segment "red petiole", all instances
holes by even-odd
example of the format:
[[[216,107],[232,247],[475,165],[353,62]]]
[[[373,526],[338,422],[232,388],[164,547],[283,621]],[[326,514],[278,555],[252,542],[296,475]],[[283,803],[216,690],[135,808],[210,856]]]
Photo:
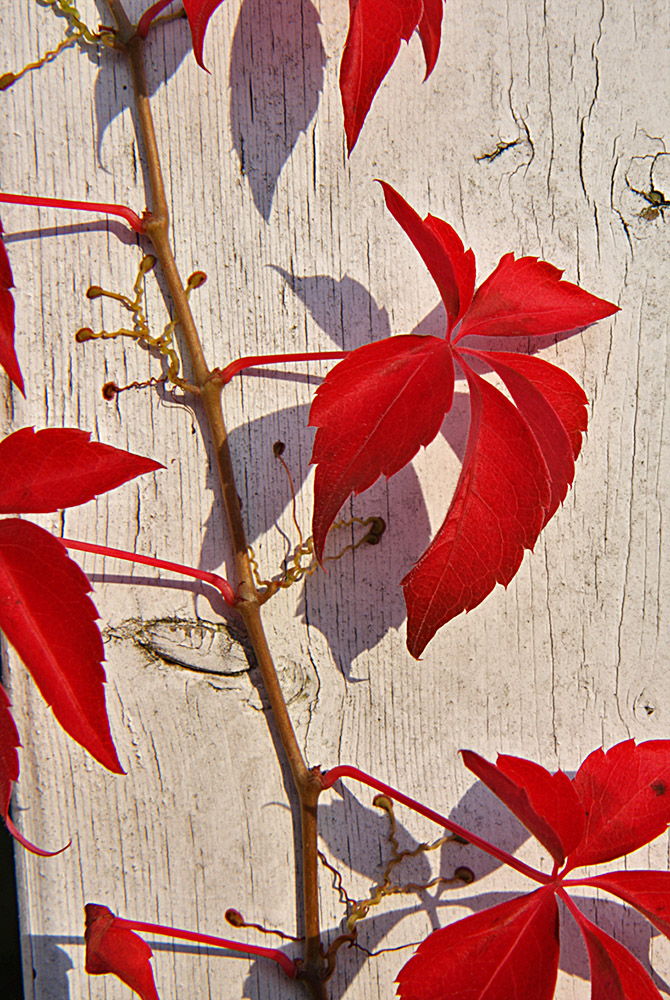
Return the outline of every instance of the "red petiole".
[[[117,916],[114,920],[114,927],[124,927],[129,930],[146,933],[150,933],[222,948],[246,954],[254,955],[268,958],[278,963],[290,978],[295,979],[297,975],[297,966],[287,955],[276,949],[247,944],[196,932],[188,931],[172,927],[121,918]]]
[[[236,605],[237,598],[232,587],[223,577],[211,572],[201,570],[188,566],[147,556],[143,556],[132,552],[86,542],[82,542],[61,537],[61,542],[69,549],[94,553],[154,567],[198,579],[210,584],[220,592],[226,604],[232,607]]]
[[[113,215],[123,218],[137,233],[145,234],[145,223],[135,212],[124,206],[115,204],[91,202],[0,193],[0,203],[47,207]]]
[[[137,33],[142,39],[146,38],[151,25],[153,21],[173,0],[156,0],[158,1],[145,11],[137,25]]]
[[[341,765],[331,769],[321,776],[322,785],[324,789],[330,788],[338,780],[343,777],[350,777],[371,787],[406,806],[453,833],[520,873],[543,885],[548,885],[553,881],[551,877],[533,868],[463,827],[401,792],[369,775],[355,767],[348,765]]]
[[[279,354],[255,356],[247,356],[232,362],[222,369],[214,368],[209,378],[219,381],[224,385],[231,381],[233,377],[245,369],[265,365],[289,362],[296,362],[312,360],[340,360],[346,357],[350,352],[346,351],[328,351],[324,352],[314,352]]]

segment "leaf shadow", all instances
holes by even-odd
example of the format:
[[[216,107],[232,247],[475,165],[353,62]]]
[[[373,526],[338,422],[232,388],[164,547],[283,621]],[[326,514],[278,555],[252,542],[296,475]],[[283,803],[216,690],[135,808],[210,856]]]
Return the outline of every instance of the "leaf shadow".
[[[337,518],[382,516],[387,528],[379,544],[373,548],[365,545],[336,562],[326,564],[326,572],[319,571],[305,580],[296,613],[308,629],[317,629],[327,642],[336,665],[348,683],[369,683],[368,664],[360,664],[361,675],[353,674],[353,665],[362,652],[372,650],[391,629],[399,629],[407,617],[400,581],[428,544],[431,534],[431,525],[420,482],[412,465],[408,465],[388,481],[380,479],[361,497],[343,507]],[[331,529],[326,547],[326,556],[334,554],[361,537],[361,527]],[[407,518],[407,525],[400,524],[400,510]]]
[[[29,945],[26,950],[30,958],[30,966],[32,973],[32,982],[31,986],[35,996],[39,996],[43,1000],[70,1000],[70,992],[68,974],[74,967],[72,959],[59,945],[73,943],[73,939],[47,935],[28,935]],[[74,943],[83,943],[83,937],[74,939]]]
[[[391,856],[389,841],[389,818],[383,809],[362,804],[343,782],[339,782],[333,789],[340,797],[320,807],[320,833],[332,854],[352,870],[376,879]],[[489,790],[478,780],[464,795],[448,815],[449,819],[471,829],[510,853],[515,853],[530,836],[529,832]],[[456,868],[463,866],[470,868],[476,882],[501,867],[502,863],[474,846],[450,839],[439,849],[439,874],[449,879]],[[403,863],[401,881],[422,882],[430,880],[433,867],[430,861],[431,854],[421,853],[415,858]],[[399,820],[400,807],[396,806],[396,837],[400,850],[415,850],[420,844]],[[371,804],[375,793],[369,790]],[[440,837],[437,826],[434,840]],[[405,871],[410,873],[406,880]]]
[[[316,113],[323,82],[326,57],[319,31],[320,15],[310,0],[277,0],[269,5],[261,0],[243,0],[232,42],[230,69],[230,119],[234,147],[239,158],[241,173],[247,178],[256,207],[267,223],[270,216],[277,180],[301,133],[305,132]]]
[[[132,85],[126,57],[123,53],[106,49],[103,58],[88,49],[89,57],[100,67],[94,86],[94,101],[96,124],[96,156],[99,168],[106,170],[103,159],[103,144],[106,131],[112,122],[129,108],[134,120],[136,134],[141,134],[137,117]],[[149,97],[154,97],[161,85],[166,83],[179,67],[193,47],[188,23],[184,17],[162,24],[150,33],[147,39],[145,66]],[[110,18],[109,7],[106,0],[95,0],[101,22],[109,24]],[[136,154],[141,158],[143,171],[145,168],[143,147]],[[148,179],[145,175],[145,189],[150,190]]]
[[[333,855],[351,870],[368,876],[375,885],[391,856],[388,818],[384,810],[362,804],[341,782],[333,788],[340,798],[320,806],[320,833]],[[523,893],[499,891],[454,896],[452,887],[446,885],[417,894],[417,905],[390,913],[373,909],[358,925],[361,942],[373,950],[402,917],[421,909],[428,914],[434,931],[442,926],[439,909],[464,907],[472,914],[518,897]],[[652,939],[661,933],[641,914],[613,898],[573,896],[584,915],[626,947],[641,963],[659,989],[670,992],[668,984],[651,966],[649,958]],[[531,835],[482,782],[476,780],[449,814],[449,818],[471,829],[510,853],[515,853]],[[449,840],[441,848],[439,873],[448,879],[459,866],[468,866],[473,873],[475,883],[503,866],[501,862],[472,846]],[[559,899],[561,950],[559,967],[565,973],[588,981],[590,977],[588,957],[583,938],[574,920]],[[431,878],[432,868],[425,853],[398,866],[392,877],[394,883],[425,882]],[[399,820],[396,813],[396,839],[401,850],[414,850],[420,843]],[[529,882],[529,892],[536,888]]]
[[[303,304],[316,324],[331,340],[336,347],[349,350],[391,335],[390,321],[385,307],[380,307],[365,286],[355,279],[346,275],[339,280],[324,274],[299,276],[273,264],[271,268],[284,279],[286,285]]]

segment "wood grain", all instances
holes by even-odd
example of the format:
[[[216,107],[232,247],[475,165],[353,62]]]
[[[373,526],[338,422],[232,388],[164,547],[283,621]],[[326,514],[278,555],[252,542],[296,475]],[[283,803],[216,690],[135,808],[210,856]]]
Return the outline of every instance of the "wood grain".
[[[670,192],[668,11],[640,0],[448,2],[439,64],[425,84],[419,39],[404,47],[375,101],[352,158],[347,161],[336,77],[347,24],[347,4],[304,0],[226,0],[211,22],[204,50],[209,76],[195,66],[185,23],[174,21],[151,36],[149,64],[159,142],[164,158],[177,259],[183,275],[202,268],[210,279],[192,298],[211,365],[247,354],[351,348],[393,333],[441,331],[437,292],[414,250],[384,207],[377,176],[391,182],[418,211],[445,217],[475,250],[481,280],[508,250],[549,259],[591,292],[620,304],[620,314],[540,352],[578,377],[590,399],[590,428],[571,493],[510,586],[440,632],[418,664],[406,654],[400,580],[441,522],[457,479],[468,418],[462,394],[440,437],[404,471],[356,500],[344,514],[382,514],[389,527],[380,547],[360,549],[271,600],[264,615],[301,740],[311,764],[356,763],[507,847],[519,847],[525,835],[461,767],[457,748],[518,754],[570,771],[597,745],[670,736],[670,554],[661,530],[668,502],[668,233],[665,217],[645,218],[643,190]],[[107,707],[126,778],[109,776],[60,732],[20,663],[9,653],[5,673],[24,747],[13,815],[27,837],[45,847],[73,846],[55,860],[18,855],[27,1000],[120,1000],[130,993],[121,983],[86,976],[83,969],[83,903],[102,902],[122,915],[241,938],[222,919],[230,905],[251,920],[297,934],[291,777],[275,755],[275,732],[231,616],[208,591],[93,556],[84,558],[106,637]],[[90,283],[129,293],[144,249],[121,224],[49,210],[3,206],[2,217],[16,285],[17,349],[26,382],[26,401],[3,380],[2,428],[80,425],[107,443],[153,456],[167,469],[75,510],[36,520],[55,531],[225,572],[228,553],[218,489],[198,406],[175,390],[130,389],[108,404],[100,393],[105,381],[127,384],[161,374],[161,362],[127,340],[74,344],[78,327],[115,329],[123,319],[116,304],[83,297]],[[72,48],[4,93],[3,190],[144,206],[143,155],[135,139],[128,72],[118,55]],[[271,450],[279,439],[298,487],[297,520],[308,531],[311,503],[309,400],[327,367],[315,363],[237,378],[225,389],[225,408],[249,535],[264,575],[277,573],[288,537],[296,543],[287,481]],[[469,848],[448,846],[409,863],[401,878],[418,883],[467,863],[477,875],[476,886],[396,896],[360,925],[360,943],[372,951],[418,942],[427,931],[523,888],[521,876],[500,870]],[[154,950],[160,997],[293,998],[301,991],[269,965],[166,942]],[[365,898],[389,855],[385,818],[352,783],[327,794],[320,819],[323,851],[353,898]],[[37,3],[2,1],[2,70],[17,69],[60,41],[65,23]],[[330,995],[345,1000],[391,997],[395,975],[412,952],[407,948],[375,956],[343,948]],[[615,901],[599,900],[597,920],[662,977],[670,977],[670,946]],[[589,995],[587,957],[567,919],[558,1000],[581,1000]],[[330,872],[323,870],[322,919],[332,938],[345,915]],[[436,838],[440,831],[399,809],[401,847]],[[148,319],[157,333],[169,319],[161,280],[146,281]],[[667,867],[666,837],[631,858],[631,866]],[[93,26],[105,18],[105,4],[81,0],[81,13]],[[529,840],[522,856],[536,865],[549,861]],[[352,539],[344,528],[330,540],[334,551]]]

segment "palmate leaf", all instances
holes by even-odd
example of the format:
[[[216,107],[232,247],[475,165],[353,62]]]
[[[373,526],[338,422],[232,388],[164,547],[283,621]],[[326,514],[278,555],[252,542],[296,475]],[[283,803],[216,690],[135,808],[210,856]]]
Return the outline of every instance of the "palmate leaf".
[[[599,750],[588,756],[572,781],[560,771],[553,775],[533,762],[501,754],[494,765],[471,751],[461,751],[465,764],[500,798],[555,857],[554,872],[548,877],[531,869],[524,872],[545,885],[533,893],[467,917],[431,934],[398,975],[398,993],[403,1000],[546,1000],[552,997],[556,977],[550,969],[558,954],[557,926],[550,918],[550,903],[560,896],[575,919],[586,942],[591,968],[592,1000],[660,1000],[660,994],[645,969],[629,951],[586,918],[566,891],[569,886],[585,886],[607,891],[639,911],[665,935],[670,938],[670,872],[625,870],[566,882],[566,876],[577,863],[596,863],[636,849],[666,829],[670,815],[663,786],[670,763],[670,740],[647,741],[636,746],[632,740],[618,744],[606,754]],[[478,845],[504,862],[506,858],[484,842]],[[508,854],[506,863],[517,868],[520,864]],[[556,871],[565,856],[569,856],[563,872]],[[650,803],[650,792],[664,803]]]
[[[475,350],[460,344],[465,335],[507,336],[514,333],[543,336],[586,325],[617,311],[617,307],[561,279],[560,270],[535,258],[506,256],[475,293],[475,258],[448,224],[430,215],[423,220],[392,187],[382,183],[387,206],[412,241],[437,284],[447,315],[447,335],[440,353],[435,336],[427,338],[424,350],[415,345],[398,360],[407,337],[393,337],[353,352],[327,375],[313,404],[309,423],[318,427],[312,461],[316,466],[313,530],[317,555],[321,558],[325,536],[343,501],[369,487],[381,474],[392,475],[437,433],[436,422],[449,408],[453,386],[453,360],[463,369],[471,394],[471,421],[463,468],[447,515],[433,542],[402,581],[408,616],[407,642],[410,653],[418,658],[438,629],[456,615],[475,608],[499,582],[506,586],[517,572],[525,549],[533,547],[541,530],[566,496],[587,422],[586,397],[573,378],[542,359],[508,353]],[[486,363],[502,379],[513,403],[473,370],[473,361]],[[420,370],[421,393],[406,390],[412,383],[412,364]],[[369,359],[374,358],[379,368],[378,382]],[[430,358],[442,361],[430,368]]]
[[[0,365],[5,371],[11,380],[24,395],[24,384],[14,346],[15,321],[14,316],[15,312],[14,301],[10,290],[13,286],[13,277],[6,249],[2,240],[3,227],[0,222]]]
[[[144,1000],[159,1000],[150,963],[153,954],[149,945],[130,929],[118,925],[114,914],[105,906],[98,904],[86,904],[85,909],[86,920],[85,935],[86,950],[85,967],[87,974],[115,974]]]
[[[498,905],[437,930],[428,937],[398,975],[398,996],[403,1000],[551,1000],[556,982],[559,956],[558,909],[553,891],[540,890]]]

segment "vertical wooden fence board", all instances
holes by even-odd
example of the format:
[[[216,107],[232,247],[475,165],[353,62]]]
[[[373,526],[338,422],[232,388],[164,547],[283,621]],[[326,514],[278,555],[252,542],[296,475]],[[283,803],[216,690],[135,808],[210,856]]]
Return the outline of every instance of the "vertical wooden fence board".
[[[209,76],[196,67],[185,22],[173,21],[150,36],[148,70],[177,258],[183,277],[199,268],[209,277],[191,299],[210,365],[248,354],[349,349],[396,333],[443,333],[444,319],[430,274],[384,205],[377,177],[391,182],[418,211],[446,218],[475,251],[480,281],[506,252],[539,256],[565,269],[565,277],[622,307],[614,318],[543,345],[539,354],[575,375],[588,394],[590,425],[571,492],[510,585],[443,629],[416,663],[405,649],[405,614],[399,582],[442,522],[458,477],[469,422],[464,381],[437,440],[398,475],[344,506],[342,517],[380,514],[389,526],[380,546],[359,548],[271,600],[263,615],[299,737],[310,764],[356,763],[540,866],[549,858],[463,769],[457,750],[468,746],[490,758],[501,750],[572,772],[591,749],[624,739],[670,738],[669,550],[663,531],[670,491],[667,417],[670,247],[664,213],[653,214],[643,192],[670,192],[669,11],[643,0],[449,1],[439,61],[427,82],[418,38],[403,48],[378,94],[350,160],[346,155],[337,77],[349,10],[335,0],[226,0],[212,18],[204,47]],[[124,1000],[130,993],[120,982],[86,976],[83,966],[83,903],[99,901],[125,916],[243,938],[224,923],[224,910],[235,906],[249,920],[298,934],[291,782],[255,669],[240,640],[239,622],[210,591],[113,560],[84,556],[105,638],[108,713],[126,777],[110,776],[60,731],[17,657],[3,647],[4,672],[24,747],[12,814],[25,835],[44,847],[72,846],[55,859],[18,855],[27,1000]],[[155,457],[166,468],[76,509],[34,519],[56,532],[225,572],[230,553],[202,410],[177,389],[131,389],[106,403],[101,385],[141,383],[161,373],[161,362],[127,339],[74,344],[78,327],[113,330],[126,319],[117,303],[84,297],[90,284],[130,293],[145,246],[118,221],[4,204],[1,213],[16,286],[17,350],[26,382],[26,400],[2,378],[2,432],[27,425],[83,427],[103,442]],[[122,202],[139,212],[145,207],[144,153],[135,136],[129,76],[121,55],[71,48],[3,93],[3,191]],[[296,535],[287,478],[272,454],[279,439],[297,488],[296,517],[308,535],[312,501],[310,401],[328,366],[313,362],[235,378],[223,391],[234,462],[251,544],[263,575],[273,576]],[[477,876],[473,887],[432,889],[386,901],[359,925],[359,942],[377,956],[342,948],[330,995],[347,1000],[387,997],[411,949],[394,950],[481,906],[523,890],[527,882],[466,847],[450,844],[407,865],[406,882],[424,883],[465,863]],[[180,996],[288,1000],[300,990],[270,965],[167,942],[155,948],[156,983],[162,1000]],[[352,898],[365,899],[389,856],[386,819],[367,792],[350,782],[323,797],[320,847]],[[39,3],[2,1],[2,71],[19,68],[59,43],[66,23]],[[657,985],[668,996],[670,944],[611,899],[583,907],[657,973]],[[583,1000],[590,995],[586,955],[567,919],[557,998]],[[332,939],[345,913],[330,871],[322,869],[322,922]],[[170,319],[165,284],[146,277],[147,315],[154,334]],[[428,823],[397,809],[401,848],[439,836]],[[668,868],[666,836],[631,857],[629,867]],[[110,20],[103,1],[80,0],[81,15],[91,25]],[[332,553],[352,542],[352,528],[341,528],[328,542]],[[135,19],[146,4],[128,0]]]

